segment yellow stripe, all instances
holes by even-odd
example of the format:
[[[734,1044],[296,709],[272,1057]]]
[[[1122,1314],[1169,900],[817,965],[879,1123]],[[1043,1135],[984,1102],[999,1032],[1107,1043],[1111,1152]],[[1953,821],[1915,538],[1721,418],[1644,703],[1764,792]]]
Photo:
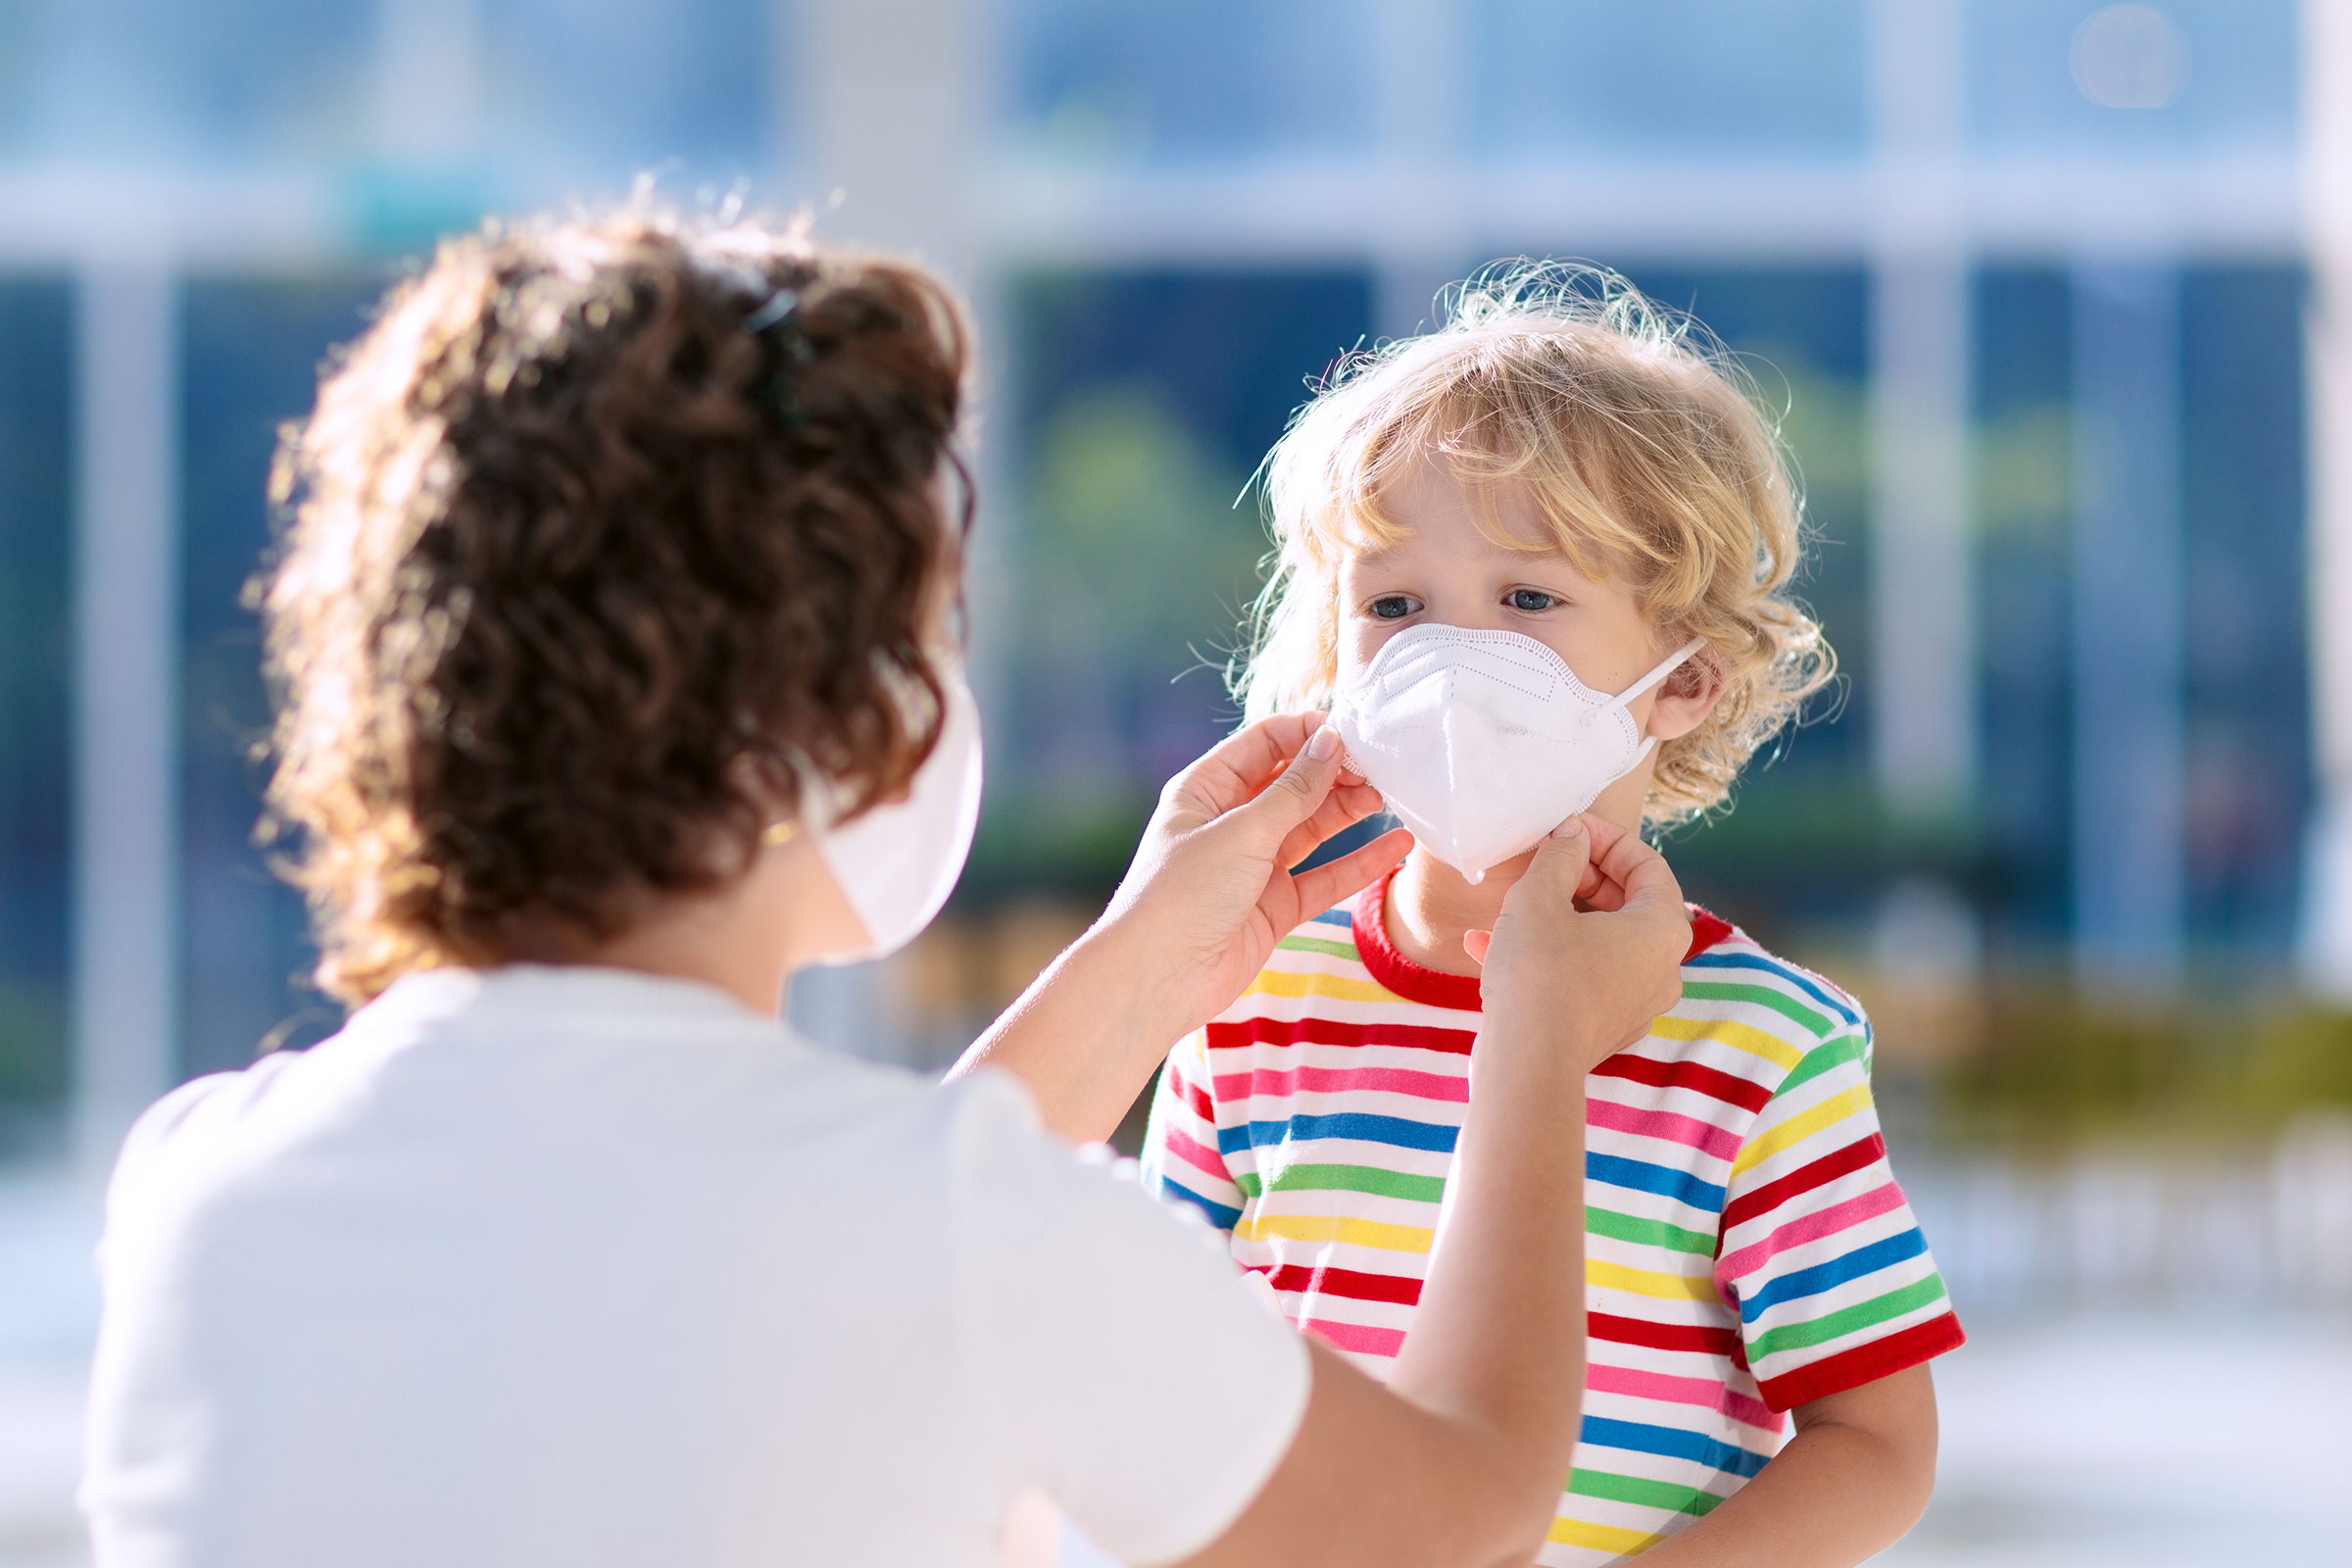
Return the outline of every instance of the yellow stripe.
[[[1383,1250],[1426,1254],[1432,1247],[1433,1229],[1391,1224],[1345,1216],[1256,1213],[1245,1217],[1235,1228],[1236,1239],[1252,1241],[1274,1238],[1305,1242],[1340,1242]]]
[[[1658,1038],[1686,1042],[1704,1040],[1718,1043],[1788,1069],[1793,1067],[1802,1059],[1802,1053],[1776,1036],[1748,1024],[1727,1019],[1690,1019],[1669,1014],[1656,1017],[1650,1025],[1650,1033]]]
[[[1619,1556],[1633,1555],[1646,1550],[1666,1538],[1661,1534],[1626,1530],[1564,1517],[1555,1518],[1547,1534],[1552,1543],[1584,1547]]]
[[[1720,1303],[1711,1276],[1694,1277],[1634,1268],[1590,1258],[1586,1264],[1587,1284],[1659,1298],[1684,1299]]]
[[[1359,1002],[1396,1002],[1401,1000],[1392,992],[1372,981],[1313,972],[1298,973],[1263,969],[1242,995],[1265,995],[1290,999],[1321,997]]]
[[[1731,1171],[1735,1178],[1831,1124],[1868,1108],[1872,1102],[1866,1086],[1856,1086],[1833,1097],[1776,1126],[1748,1143],[1735,1160]]]

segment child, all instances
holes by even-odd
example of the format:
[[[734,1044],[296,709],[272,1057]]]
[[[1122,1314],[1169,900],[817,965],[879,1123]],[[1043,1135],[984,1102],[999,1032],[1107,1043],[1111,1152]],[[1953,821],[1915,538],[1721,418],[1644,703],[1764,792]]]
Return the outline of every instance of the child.
[[[1228,1230],[1235,1258],[1266,1277],[1292,1318],[1379,1374],[1408,1334],[1472,1074],[1485,935],[1542,835],[1578,810],[1634,830],[1721,808],[1740,767],[1830,675],[1831,651],[1784,589],[1798,560],[1798,502],[1780,448],[1720,355],[1611,273],[1524,271],[1465,286],[1448,326],[1350,363],[1302,413],[1271,458],[1269,491],[1281,561],[1241,685],[1251,713],[1329,706],[1352,759],[1419,841],[1392,878],[1290,933],[1245,997],[1172,1054],[1156,1096],[1144,1162],[1148,1181]],[[1590,1076],[1587,1175],[1589,1375],[1580,1444],[1541,1563],[1592,1565],[1654,1550],[1656,1563],[1854,1563],[1914,1524],[1933,1485],[1936,1408],[1925,1361],[1963,1343],[1940,1279],[1887,1161],[1869,1093],[1870,1026],[1851,998],[1696,909],[1681,1003]]]

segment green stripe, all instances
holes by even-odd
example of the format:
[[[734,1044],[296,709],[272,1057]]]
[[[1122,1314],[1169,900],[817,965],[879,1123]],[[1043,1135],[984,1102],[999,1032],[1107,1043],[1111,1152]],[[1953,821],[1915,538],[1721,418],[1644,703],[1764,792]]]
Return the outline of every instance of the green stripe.
[[[1946,1288],[1938,1273],[1932,1273],[1923,1280],[1809,1322],[1792,1324],[1771,1330],[1750,1343],[1747,1353],[1752,1363],[1785,1349],[1808,1348],[1914,1310],[1944,1297]]]
[[[1783,1093],[1834,1067],[1850,1061],[1859,1062],[1863,1058],[1864,1041],[1860,1035],[1848,1034],[1823,1044],[1810,1051],[1780,1084],[1779,1092]]]
[[[1579,1468],[1573,1472],[1567,1490],[1574,1494],[1597,1497],[1703,1517],[1725,1498],[1701,1490],[1637,1477]]]
[[[1587,1228],[1590,1233],[1638,1244],[1648,1245],[1701,1256],[1711,1256],[1715,1250],[1716,1239],[1713,1235],[1685,1229],[1662,1221],[1588,1206],[1587,1211]]]
[[[1701,1000],[1744,1002],[1766,1006],[1808,1028],[1818,1037],[1829,1033],[1833,1026],[1831,1019],[1798,1004],[1780,991],[1762,986],[1686,979],[1682,989],[1687,998]]]
[[[1295,934],[1283,937],[1276,945],[1278,951],[1308,952],[1348,960],[1361,961],[1357,949],[1349,942],[1330,941]]]
[[[1262,1186],[1275,1191],[1346,1191],[1435,1203],[1443,1197],[1444,1179],[1357,1165],[1301,1163],[1289,1165],[1276,1172],[1269,1185],[1250,1172],[1236,1175],[1236,1183],[1249,1198],[1260,1197]]]

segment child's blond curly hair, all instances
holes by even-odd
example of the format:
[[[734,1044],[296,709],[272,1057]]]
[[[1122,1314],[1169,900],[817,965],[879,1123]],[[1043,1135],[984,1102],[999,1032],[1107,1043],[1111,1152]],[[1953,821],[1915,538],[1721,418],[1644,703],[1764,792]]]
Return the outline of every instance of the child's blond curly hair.
[[[1723,805],[1741,766],[1834,676],[1834,655],[1818,624],[1787,592],[1800,558],[1801,499],[1786,450],[1739,363],[1694,321],[1655,305],[1619,274],[1595,267],[1523,263],[1486,270],[1453,290],[1446,325],[1344,360],[1271,451],[1265,470],[1276,568],[1254,608],[1250,645],[1232,681],[1249,717],[1328,705],[1338,669],[1337,568],[1350,539],[1390,542],[1406,531],[1381,510],[1385,489],[1413,465],[1439,454],[1466,483],[1520,488],[1582,571],[1631,585],[1665,643],[1700,638],[1724,695],[1698,728],[1660,747],[1644,816],[1651,824],[1674,824]],[[1529,548],[1497,527],[1499,542]]]

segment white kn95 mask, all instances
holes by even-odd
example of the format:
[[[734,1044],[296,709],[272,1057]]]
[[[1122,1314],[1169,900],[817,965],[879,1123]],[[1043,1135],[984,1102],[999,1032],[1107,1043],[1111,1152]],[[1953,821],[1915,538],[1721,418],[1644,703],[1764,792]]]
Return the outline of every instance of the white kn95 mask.
[[[973,841],[982,792],[981,719],[959,661],[941,661],[938,671],[945,701],[937,742],[912,778],[906,799],[879,804],[839,827],[831,826],[832,791],[820,784],[809,793],[811,808],[806,821],[821,858],[864,927],[869,944],[861,951],[829,957],[826,963],[843,964],[889,956],[930,925],[957,882]]]
[[[1380,790],[1393,813],[1431,853],[1475,883],[1493,866],[1528,851],[1636,766],[1653,746],[1627,710],[1632,700],[1663,680],[1705,645],[1696,638],[1613,697],[1588,688],[1553,649],[1521,633],[1424,623],[1396,633],[1335,697],[1331,712],[1354,768]]]

